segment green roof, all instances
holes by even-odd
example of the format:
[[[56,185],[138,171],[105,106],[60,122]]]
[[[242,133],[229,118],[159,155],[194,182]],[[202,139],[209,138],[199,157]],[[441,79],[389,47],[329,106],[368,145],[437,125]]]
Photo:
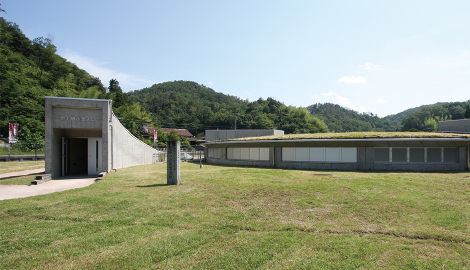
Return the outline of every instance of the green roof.
[[[443,133],[421,132],[348,132],[344,133],[314,133],[298,134],[276,135],[265,136],[255,137],[249,137],[234,139],[230,139],[226,141],[237,141],[260,140],[282,140],[315,139],[359,139],[382,138],[470,138],[470,134],[450,133]]]

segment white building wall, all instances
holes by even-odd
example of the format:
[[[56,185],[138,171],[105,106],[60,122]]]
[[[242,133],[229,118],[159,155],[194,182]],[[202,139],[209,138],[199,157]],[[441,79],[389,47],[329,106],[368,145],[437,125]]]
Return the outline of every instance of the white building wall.
[[[154,156],[159,152],[134,136],[122,125],[114,114],[112,116],[112,148],[111,152],[112,158],[112,169],[117,169],[140,165],[151,164],[155,160]]]

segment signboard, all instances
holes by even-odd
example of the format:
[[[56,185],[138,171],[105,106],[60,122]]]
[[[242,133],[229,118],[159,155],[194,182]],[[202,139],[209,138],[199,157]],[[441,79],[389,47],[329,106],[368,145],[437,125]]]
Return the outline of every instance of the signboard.
[[[18,130],[19,124],[15,123],[9,123],[9,143],[16,143],[18,140]]]
[[[154,143],[158,142],[157,131],[158,130],[154,130]]]

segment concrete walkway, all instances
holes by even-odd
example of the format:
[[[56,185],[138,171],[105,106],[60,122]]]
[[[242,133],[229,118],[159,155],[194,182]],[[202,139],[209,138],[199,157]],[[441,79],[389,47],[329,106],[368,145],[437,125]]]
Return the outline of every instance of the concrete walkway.
[[[0,185],[0,200],[14,199],[34,196],[46,194],[89,186],[95,182],[96,176],[91,177],[83,175],[80,175],[75,177],[62,178],[57,180],[51,180],[41,184],[28,186],[26,185]],[[11,176],[6,177],[12,177],[25,175],[30,174],[43,172],[45,169],[37,169],[40,171],[32,170],[13,173],[7,173]],[[1,174],[0,179],[5,177],[6,174]],[[23,175],[26,172],[31,172]]]

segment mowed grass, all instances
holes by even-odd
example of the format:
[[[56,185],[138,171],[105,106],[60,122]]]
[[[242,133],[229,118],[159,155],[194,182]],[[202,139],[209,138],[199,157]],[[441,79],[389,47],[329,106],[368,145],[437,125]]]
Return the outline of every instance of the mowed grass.
[[[0,162],[0,174],[8,173],[13,172],[29,170],[36,169],[44,169],[45,167],[45,162],[46,161],[43,160],[39,161],[32,161],[12,162]]]
[[[198,163],[182,162],[181,167],[182,186],[166,186],[166,164],[147,165],[124,169],[108,174],[103,180],[85,188],[21,199],[0,201],[0,269],[78,269],[82,268],[111,269],[375,269],[470,269],[470,174],[466,172],[456,173],[385,173],[290,170],[206,165],[200,170]]]

